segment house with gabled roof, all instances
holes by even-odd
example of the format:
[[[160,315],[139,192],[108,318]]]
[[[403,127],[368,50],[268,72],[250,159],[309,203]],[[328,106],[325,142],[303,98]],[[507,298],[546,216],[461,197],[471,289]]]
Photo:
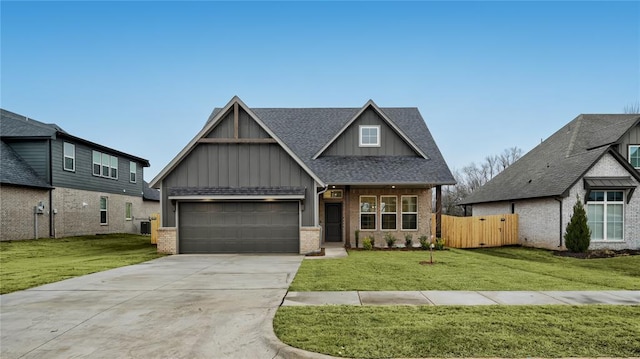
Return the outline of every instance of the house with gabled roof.
[[[585,207],[591,232],[591,249],[640,249],[640,197],[636,190],[640,184],[640,115],[634,114],[605,115],[583,114],[574,119],[490,181],[475,191],[460,203],[475,215],[514,213],[519,214],[519,241],[523,245],[553,249],[564,249],[563,236],[570,219],[575,201],[582,201]]]
[[[386,233],[403,240],[406,233],[416,237],[431,234],[432,190],[436,190],[438,203],[441,186],[456,183],[452,175],[417,108],[380,108],[372,100],[358,108],[250,108],[236,96],[223,107],[215,109],[202,129],[184,148],[149,184],[161,191],[162,223],[159,238],[159,250],[171,253],[212,253],[241,252],[310,253],[318,250],[328,241],[348,246],[356,246],[355,232],[360,231],[360,240],[366,236],[374,238],[378,245],[383,245]]]
[[[72,135],[55,124],[45,123],[2,109],[0,116],[0,240],[11,240],[109,233],[141,233],[141,221],[148,221],[151,214],[159,212],[159,191],[144,186],[143,169],[149,166],[148,160]]]

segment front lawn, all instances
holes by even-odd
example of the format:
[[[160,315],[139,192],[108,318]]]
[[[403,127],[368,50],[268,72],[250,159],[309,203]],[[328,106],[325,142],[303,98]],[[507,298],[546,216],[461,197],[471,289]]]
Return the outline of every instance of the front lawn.
[[[44,239],[4,242],[0,242],[0,294],[8,293],[91,273],[142,262],[163,256],[156,253],[156,245],[150,244],[150,238],[146,236],[126,234],[111,234],[107,235],[84,236],[53,239]]]
[[[588,357],[640,357],[640,306],[595,306],[517,306],[443,307],[426,306],[380,307],[338,306],[308,307],[281,307],[274,318],[274,329],[277,336],[284,342],[292,346],[335,356],[365,358],[406,357]]]
[[[350,251],[348,257],[337,259],[304,260],[289,290],[294,291],[398,290],[600,290],[617,289],[640,290],[640,256],[630,256],[587,260],[555,256],[551,251],[517,247],[503,247],[471,250],[454,249],[434,252],[435,265],[423,265],[419,262],[429,260],[429,251]]]

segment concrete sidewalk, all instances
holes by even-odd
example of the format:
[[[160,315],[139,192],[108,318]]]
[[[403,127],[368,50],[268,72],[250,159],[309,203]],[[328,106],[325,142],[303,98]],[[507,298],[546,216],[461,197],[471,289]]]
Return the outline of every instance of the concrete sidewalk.
[[[573,305],[596,304],[619,305],[640,305],[640,291],[345,291],[337,292],[288,292],[281,306],[351,305],[359,306],[364,305],[459,305],[463,306],[480,305]]]

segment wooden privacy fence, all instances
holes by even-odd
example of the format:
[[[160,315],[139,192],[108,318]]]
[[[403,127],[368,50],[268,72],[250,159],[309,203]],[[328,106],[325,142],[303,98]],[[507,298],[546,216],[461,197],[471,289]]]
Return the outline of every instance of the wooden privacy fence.
[[[160,226],[160,213],[155,213],[150,216],[151,221],[151,244],[157,244],[158,234],[158,229]]]
[[[500,215],[461,217],[442,215],[441,232],[441,237],[445,239],[445,246],[456,248],[469,248],[496,247],[508,245],[518,244],[518,214],[505,214]],[[431,232],[435,237],[436,225],[436,217],[433,213],[432,218]]]

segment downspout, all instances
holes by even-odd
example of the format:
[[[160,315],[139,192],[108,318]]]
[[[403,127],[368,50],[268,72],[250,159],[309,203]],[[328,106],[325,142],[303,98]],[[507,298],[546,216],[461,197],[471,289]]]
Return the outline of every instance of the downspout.
[[[49,148],[49,159],[48,163],[49,171],[49,184],[52,188],[49,189],[49,219],[50,223],[49,230],[49,237],[54,238],[56,237],[55,230],[55,214],[53,200],[53,186],[52,153],[52,140],[50,139],[48,140]]]
[[[558,246],[559,248],[563,246],[563,237],[562,228],[563,210],[563,206],[562,199],[557,197],[554,197],[555,200],[558,201],[559,205],[559,244]]]

